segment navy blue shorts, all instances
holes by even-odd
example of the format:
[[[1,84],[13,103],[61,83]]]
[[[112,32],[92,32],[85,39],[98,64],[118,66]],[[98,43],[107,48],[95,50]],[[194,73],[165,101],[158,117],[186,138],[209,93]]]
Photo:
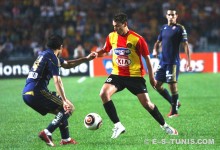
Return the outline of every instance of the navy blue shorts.
[[[63,103],[61,97],[56,94],[56,92],[50,92],[45,90],[41,90],[37,92],[31,91],[29,91],[23,94],[23,99],[26,104],[42,115],[46,115],[47,113],[56,111],[57,110],[62,110],[63,108]]]
[[[117,90],[117,92],[121,91],[125,88],[127,88],[132,94],[136,95],[142,93],[147,93],[147,88],[145,82],[146,82],[144,78],[142,77],[130,77],[114,75],[110,75],[106,80],[105,83],[108,83],[116,86]]]
[[[159,65],[155,75],[155,78],[157,81],[169,83],[174,83],[178,81],[179,69],[179,65],[167,64],[163,64],[165,65]]]

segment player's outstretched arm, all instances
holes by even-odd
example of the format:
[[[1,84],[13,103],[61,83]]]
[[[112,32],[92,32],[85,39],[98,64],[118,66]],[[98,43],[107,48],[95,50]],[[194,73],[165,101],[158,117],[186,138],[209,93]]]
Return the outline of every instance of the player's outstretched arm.
[[[75,67],[81,64],[82,63],[89,61],[97,57],[98,54],[95,52],[93,52],[88,55],[88,56],[80,58],[74,60],[70,60],[64,61],[64,63],[60,66],[67,69]]]
[[[102,57],[106,52],[102,49],[98,51],[97,52],[97,57]]]

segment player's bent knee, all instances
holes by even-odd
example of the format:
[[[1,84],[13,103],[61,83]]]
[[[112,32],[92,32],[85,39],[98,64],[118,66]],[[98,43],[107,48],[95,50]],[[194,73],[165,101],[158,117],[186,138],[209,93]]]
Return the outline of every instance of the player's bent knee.
[[[102,92],[101,91],[100,96],[103,102],[108,101],[109,97],[107,93],[108,92]]]

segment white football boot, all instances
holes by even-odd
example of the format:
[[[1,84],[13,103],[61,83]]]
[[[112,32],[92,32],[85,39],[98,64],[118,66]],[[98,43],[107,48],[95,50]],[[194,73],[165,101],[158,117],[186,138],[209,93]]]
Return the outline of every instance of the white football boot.
[[[119,135],[125,132],[125,127],[119,122],[117,123],[116,123],[114,128],[113,129],[113,133],[111,138],[114,139],[118,138]]]
[[[178,135],[178,131],[169,125],[165,123],[163,126],[160,127],[168,134],[171,135]]]

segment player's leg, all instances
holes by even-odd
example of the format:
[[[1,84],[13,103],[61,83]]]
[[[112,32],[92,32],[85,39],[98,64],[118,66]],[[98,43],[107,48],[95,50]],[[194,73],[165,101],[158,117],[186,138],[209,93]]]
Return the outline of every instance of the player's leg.
[[[178,116],[178,109],[181,105],[178,99],[179,99],[178,89],[177,86],[177,82],[175,83],[170,83],[168,84],[171,92],[172,94],[172,102],[173,102],[171,106],[172,106],[172,108],[169,114],[168,113],[168,117],[171,117],[169,118],[173,117]]]
[[[117,114],[117,112],[114,104],[111,98],[112,95],[118,91],[118,88],[117,88],[119,85],[118,80],[118,76],[116,76],[110,75],[107,79],[102,88],[100,92],[100,96],[102,100],[104,108],[107,114],[110,119],[114,124],[115,126],[113,130],[113,133],[111,138],[117,138],[121,133],[125,132],[125,128],[124,127],[121,123]]]
[[[150,100],[147,89],[145,82],[146,83],[145,79],[141,77],[133,77],[135,78],[131,78],[125,82],[126,87],[132,94],[136,95],[142,105],[152,116],[161,126],[165,131],[167,133],[171,135],[176,135],[178,134],[177,130],[176,130],[167,124],[166,125],[165,121],[163,117],[156,106]]]
[[[42,115],[46,115],[47,114],[49,110],[46,108],[45,107],[45,102],[47,105],[47,101],[45,101],[44,97],[42,97],[41,93],[36,92],[32,91],[29,91],[23,94],[23,96],[24,102],[29,106]],[[46,129],[45,129],[39,133],[39,137],[44,141],[45,141],[48,146],[55,146],[55,144],[53,142],[52,138],[52,134]]]
[[[69,114],[65,114],[64,110],[62,110],[57,113],[55,117],[52,121],[48,126],[48,127],[43,130],[39,133],[39,137],[44,141],[48,144],[46,145],[53,146],[53,144],[49,144],[52,142],[52,135],[55,130],[59,127],[60,129],[62,139],[65,139],[70,141],[68,125],[68,121],[67,119],[69,118]],[[63,128],[66,127],[68,128]],[[49,138],[50,140],[47,139]]]
[[[168,117],[178,116],[178,109],[180,106],[181,105],[178,99],[179,97],[177,85],[177,83],[179,72],[179,65],[167,65],[166,77],[166,81],[168,84],[172,95],[171,98],[172,99],[171,102],[172,102],[171,104],[172,108],[169,114],[168,113]]]
[[[61,135],[61,140],[60,144],[62,145],[71,144],[77,144],[77,142],[73,139],[70,137],[69,132],[68,123],[68,119],[70,116],[70,114],[65,114],[65,112],[63,108],[57,113],[57,114],[50,124],[48,126],[46,129],[48,131],[50,131],[46,133],[52,134],[59,126],[59,128]]]
[[[172,101],[171,103],[172,99],[167,89],[162,86],[165,81],[166,83],[166,65],[161,65],[163,66],[158,66],[158,68],[155,75],[155,80],[156,78],[157,83],[155,87],[157,91],[163,98],[167,100],[170,104],[171,106]]]
[[[56,92],[41,91],[42,96],[42,100],[43,98],[45,102],[44,107],[47,108],[48,113],[51,113],[56,115],[54,119],[52,121],[48,126],[47,128],[40,132],[39,136],[42,140],[41,134],[45,134],[49,136],[50,137],[52,137],[52,133],[59,127],[60,128],[61,136],[62,139],[61,142],[63,141],[67,142],[65,144],[76,144],[76,142],[71,142],[74,140],[70,138],[69,134],[68,123],[68,119],[70,116],[70,114],[65,114],[64,108],[63,107],[63,103],[60,97],[60,96],[57,95]],[[43,140],[45,141],[44,138]],[[61,143],[62,144],[63,146],[63,143]]]
[[[137,96],[139,100],[142,105],[152,116],[160,125],[164,125],[165,123],[165,121],[163,117],[159,111],[156,105],[153,104],[150,100],[148,93],[139,93],[141,94],[137,94]]]
[[[163,82],[157,81],[157,83],[155,87],[159,94],[170,103],[171,106],[172,102],[172,96],[171,98],[170,94],[167,89],[162,86],[163,84]]]
[[[102,88],[100,92],[100,96],[102,100],[103,104],[104,107],[106,112],[113,123],[115,123],[119,122],[119,120],[116,109],[112,100],[111,99],[112,94],[114,94],[117,90],[115,86],[114,85],[105,83]]]
[[[178,131],[166,123],[163,117],[158,109],[156,105],[151,102],[148,94],[146,93],[139,93],[141,94],[137,94],[137,96],[139,100],[142,105],[151,115],[160,125],[161,127],[167,134],[172,135],[178,135]]]
[[[140,77],[133,77],[128,79],[126,83],[126,88],[133,94],[137,97],[142,105],[154,118],[159,124],[164,125],[165,123],[164,119],[160,112],[159,112],[157,108],[150,100],[147,89],[146,84],[145,85],[146,81],[144,78]]]
[[[72,138],[70,138],[69,134],[68,121],[68,117],[65,116],[65,118],[64,116],[60,123],[59,128],[61,134],[61,138],[62,138],[60,142],[61,145],[73,144],[77,144],[77,142]]]

